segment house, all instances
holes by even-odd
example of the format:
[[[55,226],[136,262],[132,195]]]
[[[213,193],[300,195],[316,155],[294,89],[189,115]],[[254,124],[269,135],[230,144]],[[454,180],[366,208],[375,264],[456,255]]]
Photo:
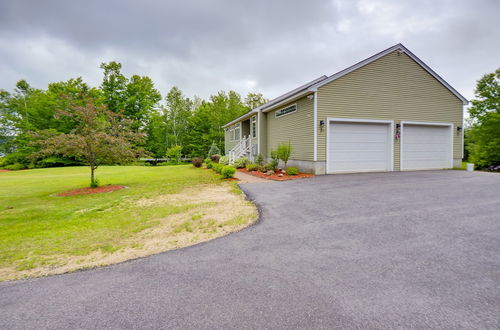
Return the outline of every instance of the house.
[[[291,143],[293,150],[288,166],[295,166],[305,172],[320,174],[351,172],[395,171],[451,168],[460,165],[463,155],[463,106],[469,102],[443,79],[403,45],[398,44],[330,76],[322,76],[258,107],[223,126],[225,130],[225,152],[232,159],[244,156],[254,159],[260,153],[268,160],[271,151],[281,143]]]

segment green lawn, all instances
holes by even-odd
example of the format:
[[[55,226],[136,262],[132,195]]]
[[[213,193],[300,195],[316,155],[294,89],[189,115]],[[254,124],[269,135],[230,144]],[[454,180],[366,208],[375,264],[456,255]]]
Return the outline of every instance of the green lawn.
[[[11,268],[21,271],[57,262],[52,257],[61,255],[82,256],[95,251],[112,252],[122,248],[124,239],[157,224],[159,219],[200,206],[204,201],[194,201],[189,204],[175,205],[157,204],[146,207],[137,207],[137,201],[141,199],[180,192],[183,188],[209,184],[222,185],[222,180],[211,171],[195,168],[190,165],[149,167],[145,166],[126,166],[100,167],[96,173],[101,185],[114,184],[124,185],[129,188],[108,193],[63,197],[55,196],[59,192],[88,186],[89,180],[89,170],[85,167],[74,167],[30,170],[0,173],[0,268]]]

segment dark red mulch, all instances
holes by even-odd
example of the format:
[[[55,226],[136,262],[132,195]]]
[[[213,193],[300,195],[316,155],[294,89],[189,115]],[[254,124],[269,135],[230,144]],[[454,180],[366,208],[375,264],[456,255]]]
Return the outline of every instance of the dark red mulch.
[[[300,173],[296,175],[288,175],[282,171],[283,175],[284,176],[279,176],[278,172],[272,175],[268,175],[262,172],[258,171],[249,171],[244,168],[241,168],[237,170],[247,174],[266,179],[278,181],[283,181],[299,179],[305,178],[309,178],[315,176],[312,174],[304,173]]]
[[[84,188],[75,189],[56,194],[58,195],[56,196],[69,196],[82,195],[89,194],[102,193],[109,192],[126,188],[125,186],[117,185],[108,185],[106,186],[91,188],[90,187]]]

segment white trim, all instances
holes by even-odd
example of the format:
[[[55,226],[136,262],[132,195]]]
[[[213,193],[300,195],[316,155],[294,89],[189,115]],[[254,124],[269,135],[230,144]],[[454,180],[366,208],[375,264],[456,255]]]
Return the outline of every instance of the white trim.
[[[313,109],[313,129],[314,135],[313,148],[313,159],[316,163],[317,159],[317,146],[318,138],[317,127],[318,123],[317,112],[317,92],[314,92]]]
[[[274,114],[275,118],[277,119],[281,118],[290,114],[296,113],[298,110],[298,108],[297,103],[293,103],[279,109],[276,109],[275,113]],[[295,108],[295,110],[286,113],[279,116],[277,116],[277,112],[284,109],[291,107],[294,106]]]
[[[450,133],[450,168],[453,168],[453,161],[454,145],[453,141],[454,137],[453,132],[453,127],[454,127],[453,123],[441,122],[430,122],[410,121],[406,121],[402,120],[400,123],[400,171],[405,171],[403,164],[403,149],[404,143],[403,145],[404,135],[404,125],[406,124],[410,125],[431,126],[442,126],[449,127]],[[426,170],[435,169],[437,168],[424,168],[419,170]],[[414,168],[409,170],[415,170]]]
[[[394,171],[394,141],[393,137],[394,129],[394,120],[361,119],[347,118],[337,118],[327,117],[326,120],[326,126],[327,124],[326,133],[326,174],[333,174],[329,168],[329,152],[330,136],[329,131],[331,122],[337,122],[372,123],[387,124],[389,132],[388,137],[388,147],[390,151],[388,155],[389,159],[389,166],[388,171]],[[339,173],[343,172],[347,173],[352,172],[352,173],[359,172],[373,172],[368,170],[366,171],[340,171],[334,173]]]
[[[265,109],[262,109],[263,112],[269,112],[274,110],[279,107],[292,102],[299,99],[311,94],[312,94],[312,92],[308,90],[305,90],[301,92],[296,94],[295,94],[291,97],[275,104],[271,105]]]
[[[415,55],[400,43],[393,46],[364,60],[357,63],[343,70],[338,72],[314,85],[309,88],[310,91],[317,91],[318,88],[347,74],[364,66],[375,61],[384,56],[397,50],[398,50],[406,54],[443,85],[458,98],[461,100],[464,105],[468,104],[468,100],[464,97],[435,72]]]
[[[257,116],[255,115],[251,117],[250,118],[250,135],[252,139],[253,139],[258,137],[257,128]],[[254,134],[253,125],[255,125],[255,137]]]
[[[257,113],[257,153],[259,154],[262,152],[260,151],[261,145],[261,137],[260,133],[261,119],[261,110],[259,109]]]
[[[237,123],[238,122],[248,118],[255,114],[258,110],[257,110],[258,108],[255,109],[250,111],[233,120],[222,126],[222,128],[225,128],[229,126]]]

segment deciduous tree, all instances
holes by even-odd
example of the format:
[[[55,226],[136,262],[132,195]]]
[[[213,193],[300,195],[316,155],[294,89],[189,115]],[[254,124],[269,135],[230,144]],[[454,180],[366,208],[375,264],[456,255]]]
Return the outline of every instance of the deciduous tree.
[[[120,164],[135,160],[143,151],[135,147],[142,141],[143,135],[131,129],[132,121],[124,118],[121,113],[108,110],[105,105],[97,105],[93,99],[88,99],[85,105],[72,104],[68,109],[58,111],[57,118],[65,117],[70,118],[75,122],[75,127],[68,133],[60,133],[49,130],[33,133],[36,139],[34,143],[42,149],[36,154],[45,156],[50,155],[61,155],[78,159],[90,167],[92,187],[97,186],[94,173],[99,166],[105,164]]]

